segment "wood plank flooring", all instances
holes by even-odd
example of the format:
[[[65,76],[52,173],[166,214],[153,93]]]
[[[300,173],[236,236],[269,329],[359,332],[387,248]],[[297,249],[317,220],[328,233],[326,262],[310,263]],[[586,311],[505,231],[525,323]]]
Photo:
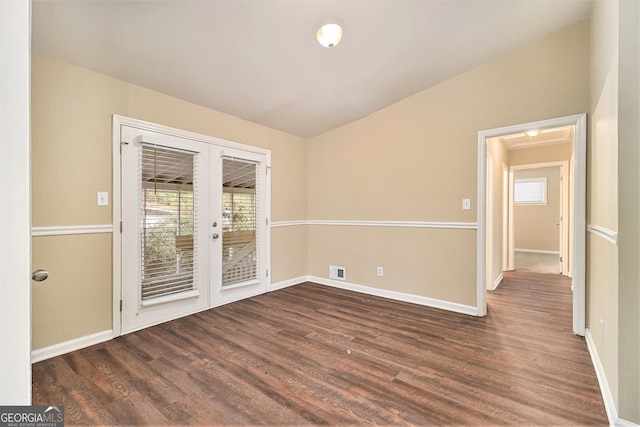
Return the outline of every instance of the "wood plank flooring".
[[[509,273],[497,290],[488,294],[488,317],[477,318],[307,283],[223,306],[118,338],[108,342],[33,364],[33,403],[37,405],[64,404],[67,425],[357,425],[362,424],[411,425],[608,425],[596,377],[584,339],[571,334],[571,282],[559,275],[528,273]]]

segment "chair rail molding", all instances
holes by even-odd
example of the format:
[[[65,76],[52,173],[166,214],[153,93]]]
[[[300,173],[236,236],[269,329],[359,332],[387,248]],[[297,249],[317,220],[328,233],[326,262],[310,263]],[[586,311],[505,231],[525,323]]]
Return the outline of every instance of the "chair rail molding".
[[[618,241],[618,234],[617,232],[604,227],[599,226],[590,224],[588,224],[587,227],[588,232],[606,240],[615,245],[617,245]]]
[[[45,236],[73,235],[88,234],[113,233],[113,224],[101,224],[99,225],[81,225],[59,226],[36,226],[32,227],[32,237]]]
[[[379,227],[396,227],[419,228],[454,229],[460,229],[477,230],[477,223],[473,222],[446,222],[424,221],[404,221],[382,220],[296,220],[294,221],[280,221],[271,223],[271,227],[278,227],[308,225],[333,226],[356,226]]]

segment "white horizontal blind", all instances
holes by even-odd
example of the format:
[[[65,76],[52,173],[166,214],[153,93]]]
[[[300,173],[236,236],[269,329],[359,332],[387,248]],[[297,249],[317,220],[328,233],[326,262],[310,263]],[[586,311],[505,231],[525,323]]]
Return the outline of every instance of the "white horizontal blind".
[[[258,239],[257,230],[258,206],[256,202],[259,189],[257,177],[257,164],[226,158],[223,161],[223,266],[222,283],[223,287],[248,281],[257,278],[257,243]]]
[[[514,202],[524,204],[543,204],[547,203],[547,180],[545,176],[541,178],[516,179],[514,183]]]
[[[196,212],[197,197],[195,184],[196,170],[195,153],[151,145],[142,145],[140,157],[139,218],[140,222],[141,290],[142,301],[190,291],[195,288],[196,257],[197,241],[194,237],[194,228],[197,223]]]

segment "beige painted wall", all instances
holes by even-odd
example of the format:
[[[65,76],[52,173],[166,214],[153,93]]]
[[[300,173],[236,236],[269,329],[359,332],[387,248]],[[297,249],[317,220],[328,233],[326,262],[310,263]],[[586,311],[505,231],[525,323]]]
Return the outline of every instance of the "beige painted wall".
[[[618,233],[617,245],[591,234],[588,239],[587,278],[587,320],[619,417],[640,425],[640,258],[640,174],[640,125],[638,119],[640,115],[640,4],[636,1],[620,0],[596,1],[592,18],[590,79],[591,111],[588,165],[588,185],[589,191],[587,223],[603,227]],[[600,320],[604,321],[604,337],[600,339]]]
[[[619,289],[618,293],[619,347],[619,414],[624,419],[640,425],[640,119],[640,1],[620,1],[619,8],[619,65],[618,88],[618,178],[619,204],[618,209]]]
[[[618,378],[618,289],[617,285],[618,253],[617,247],[598,236],[588,233],[587,238],[587,287],[588,327],[591,331],[598,354],[606,374],[608,384],[617,406]],[[600,328],[599,319],[604,319],[604,338],[600,339]],[[601,292],[601,288],[605,288],[607,292]]]
[[[465,285],[471,282],[475,283],[475,270],[467,268],[461,264],[453,272],[450,267],[450,257],[453,252],[462,260],[470,259],[475,256],[476,235],[473,230],[445,230],[417,228],[367,227],[363,226],[351,227],[322,225],[310,227],[309,234],[309,270],[314,276],[327,277],[330,264],[346,268],[346,282],[360,284],[379,289],[388,290],[475,306],[476,296],[476,288]],[[376,271],[377,266],[384,266],[384,277],[378,277]],[[388,283],[394,284],[391,288]]]
[[[591,99],[587,167],[588,194],[587,207],[587,224],[601,226],[614,231],[618,231],[618,165],[617,161],[618,139],[617,131],[618,111],[618,1],[596,1],[591,21],[590,93]],[[618,247],[596,236],[590,235],[587,241],[587,268],[586,275],[588,300],[587,309],[587,326],[593,334],[595,344],[607,378],[616,406],[619,407],[618,368]],[[600,339],[600,319],[604,320],[605,330],[604,339]]]
[[[514,204],[514,244],[516,249],[540,250],[549,251],[560,251],[560,228],[557,224],[560,218],[560,198],[561,194],[560,181],[560,167],[541,168],[518,170],[514,171],[514,180],[530,178],[547,178],[547,205],[539,205]]]
[[[32,287],[32,349],[34,350],[76,338],[111,329],[112,287],[112,276],[111,255],[112,243],[110,234],[87,235],[51,236],[33,238],[32,247],[33,264],[42,266],[48,270],[50,275],[46,282],[34,283]]]
[[[270,149],[272,153],[272,222],[305,219],[307,215],[306,140],[255,124],[34,53],[32,57],[32,108],[33,226],[90,225],[112,224],[111,208],[96,207],[96,191],[109,191],[112,195],[112,113]],[[110,235],[76,236],[33,237],[33,268],[47,268],[52,276],[45,282],[34,285],[33,306],[33,350],[111,328],[112,260]],[[290,228],[273,228],[272,233],[272,283],[305,275],[307,267],[307,228],[298,226]]]
[[[311,139],[308,148],[308,215],[311,220],[398,220],[476,222],[477,134],[480,130],[585,112],[588,108],[588,22],[581,22],[512,53],[421,92],[366,117]],[[406,235],[406,239],[379,241],[378,245],[384,245],[388,257],[376,261],[383,266],[400,263],[404,254],[420,252],[425,240],[441,241],[443,233],[448,242],[437,254],[444,262],[434,271],[410,264],[404,273],[411,283],[402,283],[390,276],[363,283],[391,290],[415,288],[423,295],[475,306],[476,276],[475,231],[427,230]],[[374,259],[379,249],[374,245],[365,247],[358,243],[359,229],[352,227],[336,227],[331,235],[340,235],[339,239],[314,239],[316,226],[310,226],[309,274],[328,277],[328,260],[325,254],[340,253],[332,262],[349,267],[348,281],[364,280],[376,271],[365,259]],[[462,198],[472,198],[472,210],[462,211]]]
[[[508,161],[511,166],[549,162],[556,161],[570,161],[573,156],[573,143],[565,143],[561,144],[524,149],[510,150],[508,153]]]

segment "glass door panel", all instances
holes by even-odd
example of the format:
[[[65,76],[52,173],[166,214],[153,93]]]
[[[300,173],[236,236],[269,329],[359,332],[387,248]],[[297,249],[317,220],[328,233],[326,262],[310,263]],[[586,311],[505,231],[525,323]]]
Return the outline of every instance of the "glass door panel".
[[[122,237],[121,241],[122,289],[121,332],[126,333],[202,310],[209,306],[208,252],[209,248],[207,199],[209,192],[208,145],[181,138],[162,135],[123,126],[122,135],[121,175],[122,179]]]
[[[212,253],[213,258],[210,265],[219,267],[213,274],[212,296],[214,305],[223,304],[267,291],[268,245],[268,228],[266,224],[268,208],[266,193],[263,189],[267,186],[267,173],[266,156],[227,148],[219,152],[217,157],[212,155],[212,171],[220,170],[220,181],[216,185],[220,192],[218,203],[215,207],[219,213],[220,223],[216,229],[221,238],[214,240],[218,246]]]
[[[257,277],[257,226],[258,208],[256,202],[257,191],[256,164],[230,159],[223,159],[222,199],[223,203],[222,221],[223,243],[222,274],[222,288],[255,281]]]

